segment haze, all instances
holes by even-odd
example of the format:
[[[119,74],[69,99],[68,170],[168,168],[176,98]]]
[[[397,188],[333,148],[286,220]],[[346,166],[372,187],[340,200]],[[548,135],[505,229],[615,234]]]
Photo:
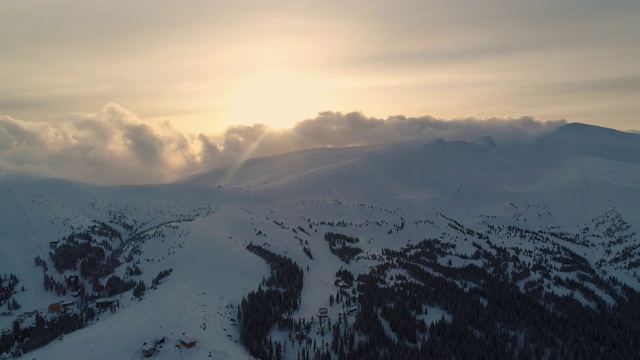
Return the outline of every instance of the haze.
[[[393,2],[371,1],[162,1],[28,1],[2,2],[0,12],[0,168],[104,184],[172,181],[179,177],[244,158],[316,146],[347,146],[421,138],[528,135],[568,122],[581,122],[624,130],[638,129],[637,115],[640,111],[639,31],[640,5],[634,1],[480,1],[413,1]]]

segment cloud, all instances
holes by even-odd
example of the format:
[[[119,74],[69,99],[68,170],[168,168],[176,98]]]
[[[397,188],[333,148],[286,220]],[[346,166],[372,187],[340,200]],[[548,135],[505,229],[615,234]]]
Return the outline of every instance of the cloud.
[[[114,103],[109,103],[98,113],[75,113],[52,121],[28,121],[15,119],[9,116],[0,116],[0,168],[44,176],[56,177],[98,184],[126,184],[167,182],[201,171],[224,165],[241,162],[251,157],[264,156],[308,148],[364,145],[422,139],[428,141],[442,138],[450,140],[469,140],[489,135],[497,142],[528,139],[537,134],[547,132],[566,122],[564,120],[542,121],[530,117],[444,120],[428,116],[420,117],[391,116],[386,119],[367,117],[360,113],[322,112],[314,118],[299,122],[291,129],[274,129],[262,124],[232,126],[219,135],[187,134],[177,129],[169,122],[149,124],[138,118],[136,114]]]
[[[102,184],[158,182],[168,180],[176,175],[176,169],[189,169],[197,160],[197,150],[193,148],[194,142],[168,124],[152,127],[140,121],[135,114],[115,104],[107,104],[99,114],[72,114],[54,121],[29,121],[17,120],[7,116],[0,117],[0,164],[2,168],[40,175],[57,177]]]
[[[478,137],[490,135],[498,140],[517,139],[523,139],[535,134],[547,131],[565,123],[564,120],[542,122],[531,117],[507,118],[491,118],[483,119],[471,118],[451,120],[438,119],[430,116],[419,117],[391,116],[386,119],[368,118],[357,112],[344,114],[332,112],[325,112],[320,114],[314,119],[306,120],[297,124],[291,131],[306,140],[305,142],[313,147],[324,146],[339,146],[364,145],[376,143],[395,142],[417,139],[436,140],[440,138],[456,140],[471,140]]]

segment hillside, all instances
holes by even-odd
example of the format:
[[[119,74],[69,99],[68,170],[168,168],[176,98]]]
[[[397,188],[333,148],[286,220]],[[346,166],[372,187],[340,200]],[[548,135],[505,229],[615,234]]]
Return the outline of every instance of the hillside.
[[[15,354],[32,347],[25,359],[139,359],[156,338],[165,337],[152,356],[157,359],[232,359],[253,357],[290,359],[309,358],[482,358],[595,358],[625,356],[638,347],[636,319],[640,316],[640,237],[640,135],[579,124],[568,124],[531,140],[498,144],[489,137],[470,142],[442,140],[431,142],[416,141],[363,147],[315,149],[249,160],[164,185],[104,187],[0,172],[0,274],[3,278],[0,329],[4,329],[0,350]],[[39,347],[45,322],[49,333],[61,328],[46,346]],[[49,312],[50,305],[62,301],[73,303],[66,311]],[[183,335],[197,340],[192,349],[179,344]],[[110,301],[106,309],[98,308],[106,299]]]

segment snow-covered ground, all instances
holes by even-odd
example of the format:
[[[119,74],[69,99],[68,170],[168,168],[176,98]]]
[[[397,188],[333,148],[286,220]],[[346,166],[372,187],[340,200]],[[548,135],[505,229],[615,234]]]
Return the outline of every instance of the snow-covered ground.
[[[139,300],[129,292],[119,296],[120,307],[114,314],[104,313],[86,327],[23,356],[29,359],[141,359],[142,349],[160,335],[167,338],[154,359],[249,359],[248,351],[239,343],[235,318],[239,301],[269,276],[269,265],[244,247],[251,242],[293,259],[304,269],[304,285],[300,309],[293,317],[313,319],[320,307],[327,307],[334,322],[343,305],[329,305],[329,295],[336,295],[335,274],[342,267],[358,275],[376,264],[383,248],[397,249],[427,238],[437,238],[456,244],[454,253],[442,260],[458,267],[475,260],[460,258],[475,253],[474,240],[491,252],[491,247],[466,233],[467,229],[488,234],[489,225],[580,234],[583,245],[551,237],[552,242],[560,243],[594,264],[604,259],[597,270],[639,289],[639,278],[630,262],[640,258],[633,245],[640,245],[640,136],[572,124],[528,143],[494,144],[490,142],[418,142],[337,149],[317,149],[261,158],[199,174],[170,185],[102,187],[0,172],[0,275],[14,273],[20,281],[15,298],[23,307],[0,318],[0,329],[8,329],[19,314],[36,309],[44,313],[50,303],[69,299],[43,289],[43,269],[34,265],[36,255],[49,261],[49,272],[60,278],[73,273],[57,274],[49,259],[50,243],[102,221],[125,234],[145,233],[150,236],[137,244],[140,252],[134,257],[143,274],[132,277],[149,285],[158,272],[171,268],[173,272]],[[328,230],[359,238],[362,254],[348,265],[332,254],[323,237]],[[496,231],[490,235],[492,243],[519,250],[521,260],[531,262],[533,253],[548,244],[514,236],[514,232]],[[617,224],[625,228],[614,235],[625,239],[613,245],[607,227]],[[195,348],[176,347],[183,334],[197,340]],[[434,307],[423,318],[435,322],[447,314]],[[631,257],[620,262],[611,260],[631,246]],[[125,277],[126,262],[115,273]],[[309,248],[313,260],[302,249]],[[567,289],[554,287],[559,294]]]

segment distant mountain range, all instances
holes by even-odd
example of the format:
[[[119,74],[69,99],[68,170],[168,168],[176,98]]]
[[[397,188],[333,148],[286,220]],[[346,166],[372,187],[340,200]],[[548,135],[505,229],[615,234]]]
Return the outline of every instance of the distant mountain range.
[[[269,359],[504,358],[568,359],[637,357],[640,310],[640,135],[582,124],[568,124],[528,140],[500,143],[489,136],[472,141],[418,141],[360,147],[312,149],[247,160],[162,185],[97,186],[0,171],[0,354],[42,359],[136,359],[149,355],[157,359],[234,359],[251,357]]]

